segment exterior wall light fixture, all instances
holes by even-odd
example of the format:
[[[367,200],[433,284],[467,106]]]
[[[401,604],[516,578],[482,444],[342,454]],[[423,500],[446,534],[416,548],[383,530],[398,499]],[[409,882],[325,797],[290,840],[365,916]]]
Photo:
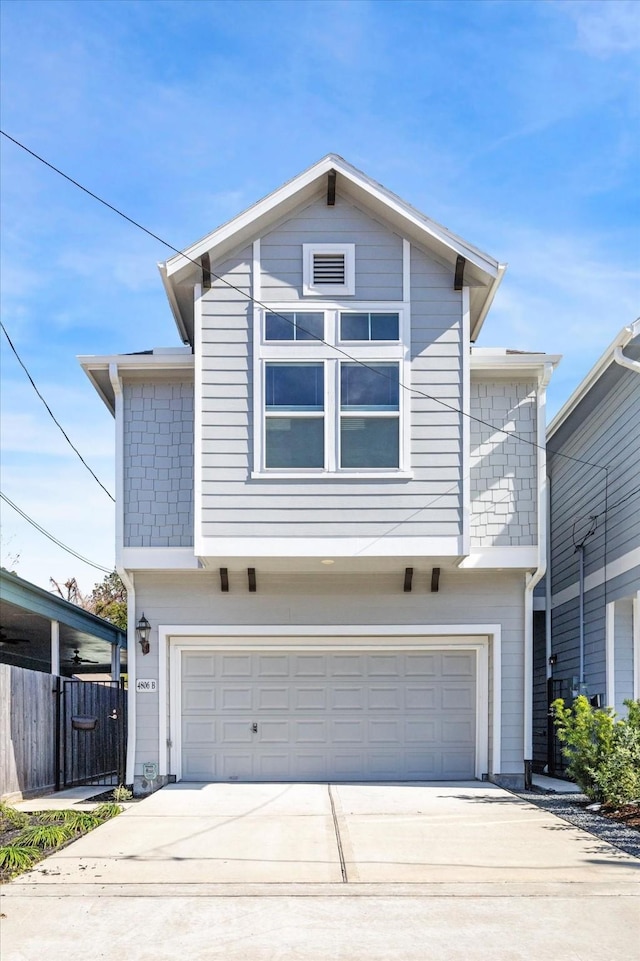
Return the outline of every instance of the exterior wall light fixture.
[[[137,639],[141,646],[143,656],[144,655],[148,654],[150,648],[149,639],[151,630],[151,626],[143,613],[136,625],[136,631]]]

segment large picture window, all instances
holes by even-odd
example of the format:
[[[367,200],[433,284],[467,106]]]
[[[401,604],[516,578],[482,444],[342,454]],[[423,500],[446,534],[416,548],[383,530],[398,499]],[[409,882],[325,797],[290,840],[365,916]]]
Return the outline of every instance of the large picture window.
[[[258,428],[256,432],[256,476],[322,474],[329,476],[396,473],[408,471],[405,390],[408,380],[407,346],[403,334],[402,310],[386,311],[357,308],[350,310],[331,308],[304,311],[272,309],[263,312],[257,322],[256,413]]]

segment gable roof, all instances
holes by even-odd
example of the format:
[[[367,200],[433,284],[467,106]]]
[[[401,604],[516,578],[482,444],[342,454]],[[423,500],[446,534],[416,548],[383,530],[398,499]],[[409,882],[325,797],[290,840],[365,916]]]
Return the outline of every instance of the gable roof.
[[[451,268],[453,275],[458,255],[466,259],[464,281],[470,288],[471,339],[475,341],[506,267],[444,227],[418,211],[405,201],[335,154],[329,154],[273,192],[177,255],[158,265],[173,314],[184,342],[193,343],[193,284],[200,282],[199,257],[208,252],[212,265],[260,236],[300,206],[308,203],[326,191],[326,175],[333,170],[337,175],[337,196],[343,195],[355,204],[365,208],[405,238],[421,246]]]
[[[552,420],[548,426],[546,435],[548,441],[558,431],[592,389],[615,363],[622,363],[622,366],[631,366],[640,372],[640,367],[637,359],[633,360],[622,353],[624,349],[634,341],[640,338],[640,317],[630,325],[623,328],[579,385],[573,392]]]

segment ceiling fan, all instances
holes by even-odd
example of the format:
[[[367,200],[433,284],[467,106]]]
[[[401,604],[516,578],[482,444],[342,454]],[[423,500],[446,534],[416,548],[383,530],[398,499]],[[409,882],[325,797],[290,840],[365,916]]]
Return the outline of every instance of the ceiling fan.
[[[0,644],[8,644],[15,645],[23,643],[30,643],[30,639],[21,637],[9,637],[3,628],[0,628]]]
[[[74,649],[74,657],[66,659],[67,661],[76,665],[80,665],[84,663],[96,664],[100,662],[80,657],[80,653],[79,649]]]

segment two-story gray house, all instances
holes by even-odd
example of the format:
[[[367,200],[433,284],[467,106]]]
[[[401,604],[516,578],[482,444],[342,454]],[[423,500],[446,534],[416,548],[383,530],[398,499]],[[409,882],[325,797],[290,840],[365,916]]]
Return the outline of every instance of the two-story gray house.
[[[621,716],[625,714],[624,700],[640,698],[640,318],[618,335],[550,423],[547,433],[550,510],[549,575],[545,578],[546,598],[536,598],[535,607],[547,613],[536,613],[535,758],[538,767],[546,763],[552,771],[563,768],[563,760],[553,736],[545,737],[547,701],[561,696],[570,702],[577,693],[585,693],[596,705],[613,707]]]
[[[338,156],[330,155],[159,268],[184,347],[82,359],[83,367],[115,417],[117,445],[117,564],[130,593],[130,701],[129,778],[143,791],[172,779],[197,781],[416,780],[487,778],[521,784],[532,759],[533,589],[545,570],[545,388],[558,357],[474,346],[505,267],[423,215]],[[142,615],[150,625],[149,652],[133,641]]]

